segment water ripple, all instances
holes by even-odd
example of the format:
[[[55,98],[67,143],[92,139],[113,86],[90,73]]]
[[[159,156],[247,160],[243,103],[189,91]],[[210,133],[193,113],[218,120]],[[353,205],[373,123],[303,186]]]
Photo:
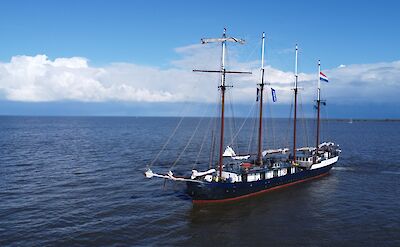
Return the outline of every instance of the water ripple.
[[[396,122],[357,122],[357,126],[333,121],[324,130],[330,138],[341,145],[343,152],[338,165],[334,167],[329,176],[233,203],[203,206],[193,205],[184,191],[184,184],[145,179],[143,175],[144,167],[150,163],[177,123],[177,118],[124,118],[0,117],[0,246],[138,246],[161,245],[197,246],[214,245],[250,246],[254,245],[291,246],[355,246],[400,246],[400,199],[400,178],[400,165],[395,163],[400,132],[400,124]],[[178,135],[162,154],[153,168],[162,172],[168,171],[191,134],[198,119],[191,118],[184,121]],[[200,133],[174,170],[178,174],[190,170],[204,133]],[[275,136],[277,144],[287,135],[285,120],[276,120]],[[208,165],[208,154],[201,154],[200,159]],[[238,145],[247,145],[247,139],[240,139]],[[243,132],[251,131],[251,126],[244,127]],[[272,145],[271,139],[265,145]]]

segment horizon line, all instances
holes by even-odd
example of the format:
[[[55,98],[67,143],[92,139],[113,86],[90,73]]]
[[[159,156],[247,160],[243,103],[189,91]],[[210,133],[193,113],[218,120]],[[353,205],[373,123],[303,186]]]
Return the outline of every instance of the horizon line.
[[[173,115],[169,116],[161,115],[157,116],[157,115],[111,115],[73,115],[24,115],[20,114],[12,115],[6,114],[8,115],[1,115],[0,113],[0,117],[16,117],[43,118],[49,117],[58,118],[76,118],[80,117],[85,118],[99,118],[97,117],[104,118],[218,118],[220,117],[208,116],[189,116],[191,115],[183,116],[177,116]],[[332,121],[349,121],[347,120],[358,121],[400,121],[400,118],[344,118],[341,117],[337,118],[324,118],[320,121],[328,120]],[[240,116],[236,117],[225,117],[232,119],[232,118],[241,119],[253,119],[258,117],[245,117]],[[288,119],[292,120],[291,116],[287,118],[285,117],[266,117],[265,119]],[[307,117],[299,118],[297,119],[301,119],[312,120],[316,120],[315,118]]]

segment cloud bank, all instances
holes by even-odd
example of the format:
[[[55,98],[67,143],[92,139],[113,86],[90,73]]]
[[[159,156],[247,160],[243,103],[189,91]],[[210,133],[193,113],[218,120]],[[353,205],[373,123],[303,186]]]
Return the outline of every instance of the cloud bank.
[[[0,62],[0,96],[2,100],[29,102],[75,101],[90,102],[185,102],[189,101],[200,102],[215,102],[217,95],[217,89],[219,78],[217,74],[192,73],[192,69],[218,69],[220,52],[218,46],[191,45],[175,49],[180,58],[172,61],[167,68],[154,67],[128,63],[115,63],[100,67],[90,65],[87,58],[79,57],[49,59],[46,55],[26,56],[13,56],[9,62]],[[323,71],[330,78],[330,83],[323,83],[323,97],[335,102],[361,103],[366,102],[388,103],[400,103],[400,61],[382,63],[343,65]],[[239,70],[252,71],[252,75],[228,76],[227,81],[234,82],[234,89],[232,95],[236,102],[250,102],[255,100],[256,85],[259,81],[259,61],[252,61],[242,62],[235,58],[234,52],[228,64],[231,69]],[[292,96],[291,89],[293,85],[294,76],[292,72],[280,70],[268,65],[265,72],[267,80],[278,92],[279,103],[290,103]],[[302,97],[303,101],[311,102],[315,95],[317,75],[302,73],[299,77]]]

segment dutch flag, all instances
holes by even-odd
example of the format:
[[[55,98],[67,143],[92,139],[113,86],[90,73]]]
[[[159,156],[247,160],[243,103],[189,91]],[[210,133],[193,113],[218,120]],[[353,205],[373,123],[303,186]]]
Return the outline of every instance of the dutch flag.
[[[328,79],[326,75],[321,72],[320,73],[320,80],[323,81],[328,82]]]

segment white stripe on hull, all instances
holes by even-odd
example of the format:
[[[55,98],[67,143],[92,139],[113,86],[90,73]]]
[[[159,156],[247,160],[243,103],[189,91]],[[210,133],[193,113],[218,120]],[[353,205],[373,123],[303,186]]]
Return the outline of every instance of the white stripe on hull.
[[[315,164],[311,166],[311,170],[316,169],[330,165],[336,163],[338,160],[338,156],[332,158],[325,160],[324,160],[320,163]]]

